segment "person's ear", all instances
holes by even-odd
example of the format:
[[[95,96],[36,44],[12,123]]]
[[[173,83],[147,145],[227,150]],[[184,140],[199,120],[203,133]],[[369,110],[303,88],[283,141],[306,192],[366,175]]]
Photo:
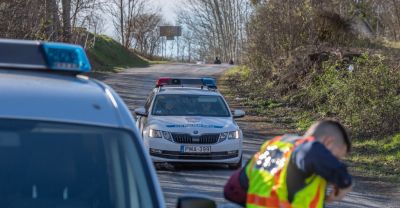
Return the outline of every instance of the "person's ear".
[[[325,136],[320,140],[321,142],[322,143],[327,147],[331,145],[334,141],[334,138],[330,136]]]
[[[324,136],[318,140],[322,143],[322,144],[327,145],[327,138],[328,137]]]

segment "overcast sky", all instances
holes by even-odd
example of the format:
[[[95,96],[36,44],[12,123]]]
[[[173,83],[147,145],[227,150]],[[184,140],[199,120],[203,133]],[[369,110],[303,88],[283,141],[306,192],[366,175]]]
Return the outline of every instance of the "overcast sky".
[[[178,7],[179,9],[179,4],[183,2],[185,0],[152,0],[152,3],[156,6],[160,7],[162,9],[162,13],[164,17],[167,22],[175,23],[176,18],[176,14]]]
[[[149,0],[149,3],[153,4],[155,8],[160,8],[165,21],[172,24],[175,24],[176,17],[176,13],[179,7],[179,4],[183,2],[185,0]],[[113,37],[115,36],[114,29],[114,27],[110,18],[108,18],[105,23],[104,32],[107,35]]]

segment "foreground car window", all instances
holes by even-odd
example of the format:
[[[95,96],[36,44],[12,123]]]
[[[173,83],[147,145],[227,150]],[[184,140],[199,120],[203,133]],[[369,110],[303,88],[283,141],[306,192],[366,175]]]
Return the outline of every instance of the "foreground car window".
[[[44,207],[48,208],[59,207],[99,208],[152,207],[151,186],[146,179],[147,168],[143,166],[142,158],[131,135],[124,131],[106,128],[33,121],[7,120],[0,120],[0,207]]]
[[[199,116],[222,117],[229,117],[230,115],[227,107],[223,100],[220,96],[200,95],[193,95],[171,94],[162,94],[157,96],[154,102],[154,105],[152,113],[153,115],[162,116]]]

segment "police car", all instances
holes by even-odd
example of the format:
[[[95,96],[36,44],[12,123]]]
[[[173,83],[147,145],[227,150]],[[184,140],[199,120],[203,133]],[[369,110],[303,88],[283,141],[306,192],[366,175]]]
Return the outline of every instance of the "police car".
[[[221,94],[218,92],[215,80],[211,78],[164,78],[157,79],[156,86],[152,91],[149,96],[144,107],[134,109],[138,119],[137,125],[142,133],[145,146],[148,150],[154,162],[179,162],[202,163],[221,163],[229,165],[232,169],[240,166],[242,161],[242,143],[243,137],[242,132],[234,119],[242,117],[246,114],[241,110],[235,110],[231,112],[227,103]]]
[[[151,160],[144,148],[134,120],[121,98],[107,85],[81,74],[90,72],[90,65],[83,49],[79,46],[66,44],[31,41],[9,40],[0,39],[0,168],[0,207],[43,207],[47,208],[60,207],[99,208],[164,207],[163,198]],[[192,207],[193,197],[180,198],[180,207]],[[194,198],[198,201],[204,199]]]

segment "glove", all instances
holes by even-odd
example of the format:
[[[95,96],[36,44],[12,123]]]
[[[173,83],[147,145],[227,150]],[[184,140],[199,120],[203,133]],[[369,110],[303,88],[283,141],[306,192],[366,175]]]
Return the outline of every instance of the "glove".
[[[336,186],[333,186],[333,190],[329,193],[325,200],[326,203],[331,203],[335,201],[339,201],[343,199],[347,193],[351,191],[353,187],[353,184],[346,188],[343,188],[341,189]]]

